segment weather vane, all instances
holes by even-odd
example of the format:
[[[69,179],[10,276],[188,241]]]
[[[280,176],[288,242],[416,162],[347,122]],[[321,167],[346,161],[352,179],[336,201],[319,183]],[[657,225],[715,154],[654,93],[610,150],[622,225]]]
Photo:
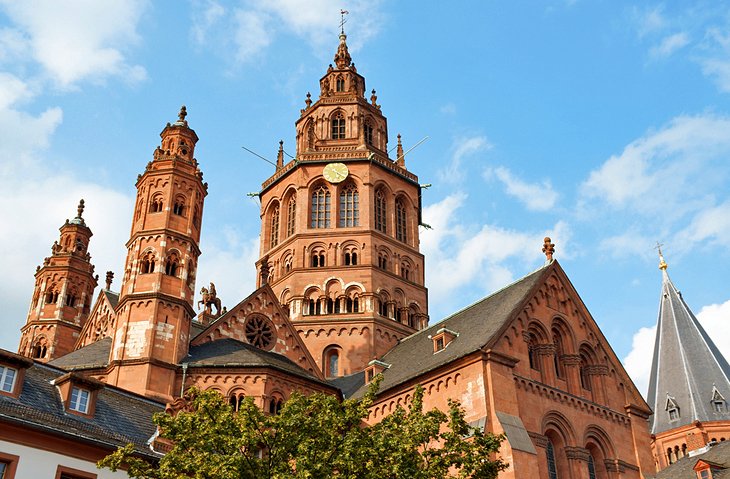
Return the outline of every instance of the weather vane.
[[[349,14],[349,11],[342,9],[341,10],[341,20],[340,25],[341,29],[341,33],[344,34],[344,24],[345,24],[347,20],[344,16]]]

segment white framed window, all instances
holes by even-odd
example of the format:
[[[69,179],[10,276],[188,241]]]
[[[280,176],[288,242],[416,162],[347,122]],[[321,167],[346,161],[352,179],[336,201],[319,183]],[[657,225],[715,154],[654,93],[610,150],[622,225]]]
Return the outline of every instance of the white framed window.
[[[0,365],[0,391],[10,393],[13,391],[16,375],[17,377],[17,370],[9,367]]]
[[[71,398],[69,406],[69,409],[75,411],[85,414],[89,411],[88,410],[90,391],[76,387],[72,387],[71,394]]]

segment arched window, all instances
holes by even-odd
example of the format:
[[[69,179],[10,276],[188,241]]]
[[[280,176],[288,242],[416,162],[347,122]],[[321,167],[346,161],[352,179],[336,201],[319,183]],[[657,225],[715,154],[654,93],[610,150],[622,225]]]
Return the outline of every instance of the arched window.
[[[278,244],[279,238],[279,207],[277,204],[273,209],[271,216],[270,223],[270,248],[274,248]]]
[[[401,265],[401,269],[400,273],[403,278],[410,281],[411,279],[411,273],[409,265],[406,263],[402,263]]]
[[[330,216],[331,196],[329,190],[323,185],[312,192],[311,215],[311,228],[330,228]]]
[[[177,276],[178,273],[179,259],[176,253],[171,253],[167,258],[165,262],[165,274],[171,276]]]
[[[279,414],[283,406],[284,400],[276,397],[272,397],[269,403],[269,413],[273,415],[275,415]]]
[[[66,306],[75,307],[77,300],[76,291],[72,291],[66,295]]]
[[[46,341],[44,337],[36,341],[34,345],[31,349],[31,354],[32,358],[37,359],[42,359],[46,357],[47,351]]]
[[[354,227],[359,225],[359,196],[358,191],[354,184],[350,184],[341,190],[340,195],[340,206],[339,227]]]
[[[314,124],[310,123],[307,129],[307,146],[308,150],[314,150],[315,146],[315,142],[316,138]]]
[[[668,463],[671,464],[674,462],[672,453],[672,449],[671,447],[667,449],[667,453]]]
[[[242,391],[237,391],[230,394],[229,399],[229,404],[234,411],[237,412],[239,411],[245,399],[245,395]]]
[[[150,204],[150,212],[153,213],[161,212],[163,209],[163,205],[162,196],[158,194],[154,196]]]
[[[585,355],[581,354],[580,359],[580,376],[581,384],[582,388],[591,391],[591,379],[588,370],[589,364],[590,364],[588,359]]]
[[[345,139],[345,118],[341,112],[337,112],[331,119],[331,135],[332,139]]]
[[[52,284],[47,290],[45,296],[45,303],[48,304],[55,304],[58,302],[59,294],[55,284]]]
[[[363,126],[364,130],[364,137],[366,144],[371,145],[373,144],[373,129],[372,124],[368,121],[366,121]]]
[[[326,265],[324,251],[320,249],[317,249],[312,252],[311,259],[311,266],[316,268],[317,267],[325,267]]]
[[[192,220],[193,224],[196,228],[200,226],[200,218],[199,211],[197,206],[195,206],[193,212],[193,216]]]
[[[320,315],[321,313],[321,305],[320,301],[310,298],[308,302],[308,314],[311,315]]]
[[[379,231],[383,233],[387,233],[386,200],[385,194],[382,188],[381,188],[376,191],[375,196],[375,228]]]
[[[331,378],[340,376],[339,359],[340,353],[338,347],[332,347],[324,351],[324,362],[325,376]]]
[[[528,354],[529,364],[531,369],[540,370],[540,366],[537,351],[538,340],[534,334],[530,334],[528,344]]]
[[[396,239],[402,242],[407,242],[407,225],[406,208],[404,203],[402,199],[398,199],[395,204],[396,210]]]
[[[155,258],[153,252],[147,252],[143,257],[140,263],[140,273],[145,274],[149,274],[155,272]]]
[[[546,453],[548,471],[548,475],[549,479],[558,479],[557,469],[556,464],[554,447],[552,442],[549,438],[547,442]]]
[[[185,216],[185,201],[184,197],[177,197],[173,206],[173,214],[181,216]]]
[[[379,268],[387,271],[388,269],[388,257],[387,253],[383,252],[379,252],[378,255],[378,266]]]
[[[287,225],[287,229],[286,233],[287,237],[293,235],[295,231],[296,209],[296,199],[294,195],[292,195],[288,202]]]
[[[380,298],[378,301],[378,311],[380,315],[384,317],[388,317],[388,304],[386,299]]]
[[[589,479],[596,479],[596,474],[594,460],[592,455],[588,455],[588,471]]]
[[[348,297],[346,300],[346,312],[348,313],[359,312],[359,298],[356,296],[352,298]]]
[[[356,250],[352,249],[353,250],[349,250],[345,251],[344,256],[344,262],[345,266],[350,266],[357,265],[358,263],[358,256]]]
[[[553,357],[556,377],[561,378],[565,377],[563,365],[561,361],[561,357],[564,353],[563,350],[562,341],[558,332],[554,332],[553,337],[553,341],[555,348]]]
[[[338,76],[335,83],[336,85],[336,91],[339,92],[344,92],[345,88],[345,82],[343,77],[342,76]]]

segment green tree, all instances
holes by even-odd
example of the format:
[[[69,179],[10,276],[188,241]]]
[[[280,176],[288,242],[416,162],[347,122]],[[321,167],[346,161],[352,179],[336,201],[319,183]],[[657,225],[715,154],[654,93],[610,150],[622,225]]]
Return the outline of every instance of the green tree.
[[[317,479],[321,478],[350,479],[379,479],[494,478],[507,465],[495,456],[502,438],[470,427],[464,420],[464,412],[456,402],[450,402],[448,413],[437,410],[423,412],[423,388],[417,387],[408,410],[401,407],[377,424],[367,425],[368,408],[373,402],[379,381],[375,380],[364,399],[339,401],[335,396],[320,394],[309,395],[293,394],[277,415],[267,415],[248,398],[235,413],[218,392],[191,390],[189,411],[181,411],[174,415],[159,413],[152,419],[159,429],[160,437],[172,443],[171,450],[155,465],[136,456],[132,445],[121,448],[99,462],[98,466],[114,470],[125,468],[131,477],[139,479],[171,479],[176,478],[215,479]]]

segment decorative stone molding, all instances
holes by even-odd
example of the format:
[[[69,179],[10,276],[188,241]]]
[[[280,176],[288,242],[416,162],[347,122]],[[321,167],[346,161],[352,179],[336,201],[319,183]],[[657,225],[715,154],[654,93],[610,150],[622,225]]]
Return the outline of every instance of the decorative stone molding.
[[[560,356],[561,361],[567,366],[576,366],[580,364],[581,360],[580,356],[576,354],[564,354]]]
[[[543,448],[546,448],[548,444],[548,440],[547,436],[534,432],[529,432],[528,430],[528,434],[532,441],[535,446]]]
[[[604,375],[604,376],[609,374],[609,369],[607,365],[601,365],[589,365],[585,367],[585,370],[588,375]]]
[[[589,451],[585,448],[572,446],[567,446],[564,448],[566,456],[569,460],[579,460],[584,462],[588,462],[590,455]]]
[[[554,344],[539,344],[534,346],[534,350],[538,355],[543,356],[551,356],[555,354],[556,348]]]

